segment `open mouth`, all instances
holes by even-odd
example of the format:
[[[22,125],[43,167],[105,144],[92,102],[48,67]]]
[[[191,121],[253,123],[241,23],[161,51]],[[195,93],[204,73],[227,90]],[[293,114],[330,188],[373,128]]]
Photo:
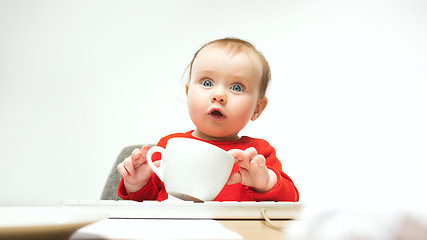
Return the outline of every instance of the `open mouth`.
[[[211,112],[211,116],[212,115],[216,117],[220,117],[224,116],[220,111],[216,110],[215,110]]]
[[[220,110],[216,109],[212,110],[209,114],[210,117],[215,120],[222,120],[226,117],[225,116]]]

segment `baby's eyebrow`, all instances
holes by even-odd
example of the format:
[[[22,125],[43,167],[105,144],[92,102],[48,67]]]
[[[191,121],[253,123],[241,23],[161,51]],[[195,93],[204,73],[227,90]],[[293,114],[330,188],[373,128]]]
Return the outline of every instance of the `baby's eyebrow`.
[[[207,75],[211,74],[215,74],[215,71],[207,70],[199,70],[201,71],[197,71],[196,74]]]
[[[252,84],[250,83],[252,82],[243,75],[237,74],[233,75],[232,74],[232,79],[236,81],[236,82],[240,82],[246,85],[248,84]]]

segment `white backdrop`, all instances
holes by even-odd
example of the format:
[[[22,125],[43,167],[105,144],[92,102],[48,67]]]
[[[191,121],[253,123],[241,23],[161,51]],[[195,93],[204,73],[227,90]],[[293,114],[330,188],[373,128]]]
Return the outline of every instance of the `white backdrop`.
[[[0,205],[49,205],[65,199],[98,199],[115,158],[123,147],[134,144],[153,143],[166,134],[194,129],[187,115],[183,74],[195,51],[205,42],[222,37],[233,36],[249,40],[265,54],[272,68],[272,84],[268,94],[270,102],[260,119],[248,125],[242,134],[266,139],[275,147],[287,173],[292,177],[300,191],[302,201],[314,204],[378,203],[401,206],[407,204],[414,206],[426,202],[427,114],[427,3],[423,1],[378,1],[341,1],[337,0],[317,1],[196,1],[45,1],[0,1]]]

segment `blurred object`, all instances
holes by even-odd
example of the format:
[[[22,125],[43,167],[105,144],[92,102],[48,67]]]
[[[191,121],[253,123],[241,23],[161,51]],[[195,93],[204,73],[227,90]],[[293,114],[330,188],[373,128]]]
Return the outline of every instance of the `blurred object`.
[[[349,240],[357,240],[361,239],[366,240],[416,240],[427,239],[427,213],[421,211],[417,212],[400,210],[398,211],[390,210],[390,212],[366,210],[344,209],[330,209],[310,213],[306,212],[302,218],[292,223],[287,230],[285,235],[285,239],[296,240],[340,240],[344,239]]]
[[[41,239],[46,240],[67,240],[76,231],[80,228],[85,226],[107,218],[108,217],[107,213],[103,211],[83,209],[71,207],[0,207],[0,239],[15,240]]]

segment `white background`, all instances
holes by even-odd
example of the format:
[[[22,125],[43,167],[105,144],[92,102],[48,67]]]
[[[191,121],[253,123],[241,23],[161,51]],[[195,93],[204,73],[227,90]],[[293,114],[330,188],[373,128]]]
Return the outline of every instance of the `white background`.
[[[427,2],[414,0],[326,1],[196,1],[8,1],[0,0],[0,205],[51,205],[65,199],[98,199],[113,163],[123,147],[134,144],[155,143],[165,134],[187,131],[194,128],[187,113],[183,74],[195,51],[207,41],[228,36],[239,37],[250,41],[264,53],[272,68],[272,83],[268,94],[269,104],[260,119],[249,124],[240,134],[267,139],[276,149],[286,172],[291,176],[299,189],[302,201],[309,203],[338,204],[358,203],[399,206],[422,206],[427,200],[427,13]]]

